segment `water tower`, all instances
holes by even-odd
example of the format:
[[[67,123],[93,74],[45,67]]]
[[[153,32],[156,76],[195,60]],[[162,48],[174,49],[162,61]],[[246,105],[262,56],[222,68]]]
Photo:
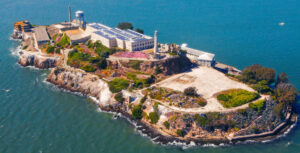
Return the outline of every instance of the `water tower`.
[[[81,28],[85,29],[86,23],[84,19],[84,12],[79,10],[80,11],[76,11],[75,14],[76,18],[76,22]]]

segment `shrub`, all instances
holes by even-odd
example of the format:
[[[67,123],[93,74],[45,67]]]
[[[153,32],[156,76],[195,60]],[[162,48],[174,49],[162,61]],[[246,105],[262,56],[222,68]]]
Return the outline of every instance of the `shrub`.
[[[70,44],[70,40],[68,36],[66,35],[65,34],[57,44],[59,46],[64,46]]]
[[[55,51],[55,53],[60,54],[60,48],[56,48]]]
[[[162,71],[160,67],[158,66],[156,66],[155,70],[155,74],[159,74],[163,72]]]
[[[102,69],[106,69],[107,67],[107,62],[105,58],[101,57],[98,59],[100,59],[97,63],[98,68]]]
[[[257,91],[257,92],[262,93],[268,93],[272,92],[272,89],[268,86],[268,82],[264,80],[260,81],[256,84],[255,84],[251,87]]]
[[[82,69],[87,72],[95,72],[96,70],[93,66],[89,65],[86,65],[81,68]]]
[[[260,112],[264,106],[265,105],[265,101],[267,100],[264,99],[262,100],[261,100],[251,103],[249,103],[249,107],[254,110],[258,112]]]
[[[122,92],[120,92],[116,94],[114,98],[116,98],[114,99],[120,103],[123,103],[125,99],[123,96]]]
[[[46,50],[47,53],[54,53],[55,48],[54,47],[54,46],[49,45]]]
[[[177,129],[176,134],[181,137],[184,137],[184,131],[180,129]]]
[[[198,90],[194,87],[189,87],[185,89],[184,90],[184,94],[187,96],[197,97],[198,96],[197,91]]]
[[[247,91],[243,89],[233,89],[225,91],[224,91],[220,93],[217,97],[217,98],[222,105],[227,108],[240,106],[241,105],[245,104],[258,98],[259,98],[259,94],[252,92]]]
[[[136,105],[138,106],[134,106],[134,108],[132,110],[132,114],[135,119],[142,119],[143,110],[142,109],[142,105]]]
[[[195,116],[194,114],[194,119],[197,123],[199,125],[202,127],[206,126],[210,121],[206,116],[201,116],[203,115],[196,114]]]
[[[168,129],[170,128],[170,125],[168,121],[164,121],[166,122],[163,122],[163,124],[167,130]]]
[[[132,30],[133,29],[133,25],[131,23],[127,22],[122,22],[117,25],[118,28],[123,30],[127,29],[131,29]]]
[[[142,97],[141,101],[140,99],[140,104],[142,104],[146,101],[147,97],[147,93],[144,97]]]
[[[149,115],[151,125],[152,124],[153,124],[157,123],[160,117],[157,112],[151,112]]]
[[[129,84],[129,81],[121,78],[117,78],[113,80],[108,83],[109,84],[109,88],[111,92],[115,93],[119,92],[124,89],[128,88]]]

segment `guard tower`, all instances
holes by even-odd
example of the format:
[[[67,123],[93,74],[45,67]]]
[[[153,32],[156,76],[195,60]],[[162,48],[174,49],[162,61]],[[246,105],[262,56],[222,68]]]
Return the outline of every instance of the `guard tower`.
[[[76,19],[76,24],[78,25],[83,29],[87,28],[86,27],[86,23],[84,19],[84,12],[79,10],[80,11],[76,11],[75,13]]]

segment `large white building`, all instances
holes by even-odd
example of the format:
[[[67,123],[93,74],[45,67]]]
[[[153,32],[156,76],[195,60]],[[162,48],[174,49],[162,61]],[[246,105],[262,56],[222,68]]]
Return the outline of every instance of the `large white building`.
[[[116,47],[123,49],[125,49],[131,51],[138,51],[148,49],[150,49],[154,47],[154,40],[152,37],[144,35],[129,29],[123,30],[117,28],[113,28],[97,23],[91,23],[86,25],[86,29],[85,31],[91,34],[91,40],[95,41],[100,40],[102,44],[109,48]]]
[[[214,54],[202,51],[187,47],[186,44],[182,44],[184,45],[181,45],[181,49],[186,51],[187,52],[186,55],[191,61],[196,63],[201,66],[210,66],[208,67],[214,66],[215,62],[215,57],[214,59],[215,55]]]

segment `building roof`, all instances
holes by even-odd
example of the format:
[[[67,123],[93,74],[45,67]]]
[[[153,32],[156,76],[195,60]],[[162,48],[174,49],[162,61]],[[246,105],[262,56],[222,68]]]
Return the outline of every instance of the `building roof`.
[[[195,49],[184,46],[181,46],[181,49],[185,50],[187,53],[188,54],[195,55],[193,56],[198,56],[198,60],[206,60],[210,61],[214,60],[214,58],[215,54],[210,53]]]
[[[35,36],[37,41],[50,41],[50,39],[46,30],[46,27],[44,26],[39,26],[35,28],[34,29]]]
[[[96,30],[97,31],[93,32],[104,37],[108,39],[115,38],[121,40],[135,42],[141,41],[149,39],[152,39],[152,37],[141,34],[129,29],[123,30],[122,30],[118,28],[113,28],[106,26],[102,24],[96,23],[90,23],[88,25]]]

